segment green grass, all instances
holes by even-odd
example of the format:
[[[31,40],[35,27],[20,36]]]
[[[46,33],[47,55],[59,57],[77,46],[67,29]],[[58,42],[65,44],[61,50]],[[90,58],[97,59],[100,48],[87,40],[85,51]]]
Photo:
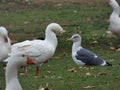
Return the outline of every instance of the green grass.
[[[45,64],[41,67],[40,72],[39,78],[34,78],[35,72],[35,66],[28,66],[28,72],[26,75],[22,76],[19,75],[19,79],[21,84],[23,88],[23,90],[38,90],[38,89],[43,87],[47,87],[51,90],[87,90],[83,87],[90,86],[95,86],[90,90],[119,90],[120,88],[120,60],[119,62],[120,56],[120,52],[118,51],[111,50],[110,47],[116,47],[119,42],[118,38],[112,37],[108,37],[104,35],[108,28],[109,22],[108,24],[108,19],[111,12],[111,8],[110,7],[106,5],[101,7],[96,5],[96,7],[94,4],[94,7],[90,6],[88,7],[83,5],[82,7],[77,4],[71,4],[73,5],[69,5],[58,8],[52,7],[48,5],[47,7],[41,8],[31,8],[16,10],[15,11],[11,9],[5,12],[6,11],[1,11],[0,14],[0,24],[6,27],[10,33],[12,33],[14,37],[15,38],[11,37],[11,39],[15,39],[18,41],[22,41],[28,39],[32,39],[38,37],[44,37],[44,31],[47,25],[52,22],[56,22],[60,24],[63,28],[67,30],[67,32],[59,38],[59,43],[55,54],[53,58],[50,59],[48,63]],[[113,67],[93,67],[93,68],[89,70],[86,68],[79,68],[73,61],[71,57],[71,50],[72,42],[66,42],[66,38],[67,38],[76,33],[79,33],[82,32],[82,46],[96,53],[103,58],[109,62],[113,64]],[[0,90],[4,90],[5,86],[5,82],[4,71],[2,68],[2,64],[0,62]],[[75,68],[76,69],[72,72],[68,71],[73,68]],[[23,69],[19,69],[19,74],[22,70]],[[92,42],[97,41],[97,43],[92,44],[94,43]],[[88,73],[91,75],[86,75]]]

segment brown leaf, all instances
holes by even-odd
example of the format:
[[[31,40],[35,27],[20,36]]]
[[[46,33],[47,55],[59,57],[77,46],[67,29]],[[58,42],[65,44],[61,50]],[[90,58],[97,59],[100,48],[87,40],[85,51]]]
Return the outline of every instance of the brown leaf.
[[[86,75],[87,76],[91,76],[91,73],[87,72]]]
[[[110,47],[111,50],[115,50],[115,47]]]
[[[68,69],[67,71],[72,72],[77,72],[76,68],[70,68],[72,69]]]
[[[50,71],[46,71],[50,74],[52,72]]]
[[[120,51],[120,48],[117,48],[116,51]]]
[[[86,86],[82,88],[89,89],[95,88],[95,86],[94,86]]]
[[[42,89],[38,89],[41,90],[51,90],[48,88],[40,88]]]
[[[94,40],[96,41],[91,42],[91,45],[94,45],[98,43],[98,41]]]
[[[105,76],[108,74],[104,72],[100,72],[99,74],[98,72],[98,75]]]
[[[61,57],[57,56],[55,56],[51,58],[55,59],[59,59]]]
[[[98,36],[98,34],[97,33],[93,33],[93,36]]]
[[[91,23],[90,22],[92,21],[90,17],[88,17],[87,20],[87,22]]]

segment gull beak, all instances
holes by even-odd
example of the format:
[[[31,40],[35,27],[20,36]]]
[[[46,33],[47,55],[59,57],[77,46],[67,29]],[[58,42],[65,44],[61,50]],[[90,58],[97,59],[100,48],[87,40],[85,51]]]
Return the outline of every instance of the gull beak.
[[[35,64],[34,60],[27,56],[27,64]]]
[[[70,39],[72,38],[67,38],[66,40],[67,42],[72,40]]]

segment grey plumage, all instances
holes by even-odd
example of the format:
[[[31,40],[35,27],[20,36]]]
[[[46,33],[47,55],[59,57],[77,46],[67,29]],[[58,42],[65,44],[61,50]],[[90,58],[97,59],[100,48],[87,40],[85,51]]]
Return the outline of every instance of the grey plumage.
[[[77,50],[77,55],[75,57],[78,59],[76,60],[81,60],[83,62],[87,65],[94,66],[100,65],[105,62],[104,61],[104,60],[93,53],[83,48],[81,49],[78,51]]]
[[[96,66],[113,66],[111,64],[107,62],[103,59],[100,57],[99,57],[94,53],[86,49],[81,46],[81,36],[78,34],[74,34],[71,38],[72,42],[73,40],[72,53],[72,57],[75,63],[79,65],[83,65]]]

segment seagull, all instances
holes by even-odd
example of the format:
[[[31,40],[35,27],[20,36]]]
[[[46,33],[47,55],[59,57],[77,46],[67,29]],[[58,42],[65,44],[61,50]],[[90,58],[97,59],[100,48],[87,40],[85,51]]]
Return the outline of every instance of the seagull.
[[[84,66],[84,65],[91,66],[113,66],[111,64],[107,62],[103,59],[100,57],[99,57],[94,53],[86,49],[81,46],[81,36],[79,34],[75,34],[68,40],[72,40],[73,41],[72,50],[72,57],[74,61],[77,65]]]
[[[21,52],[19,52],[9,57],[5,60],[7,63],[5,74],[6,86],[5,90],[22,90],[22,88],[19,82],[17,74],[17,68],[21,66],[23,66],[27,64],[34,64],[36,63],[25,54]]]
[[[38,76],[39,66],[40,65],[45,62],[49,60],[54,54],[57,47],[58,42],[57,37],[58,36],[59,36],[65,32],[65,30],[63,30],[63,29],[59,24],[55,23],[51,23],[46,27],[45,34],[45,38],[44,40],[38,39],[30,40],[26,40],[22,42],[16,43],[11,46],[11,53],[9,54],[13,54],[13,55],[18,52],[23,52],[36,62],[36,76]]]
[[[109,31],[110,31],[115,35],[118,37],[120,37],[120,15],[119,17],[120,13],[120,7],[116,0],[110,0],[109,3],[110,6],[112,7],[113,11],[109,18],[109,23],[110,23],[109,27]]]

